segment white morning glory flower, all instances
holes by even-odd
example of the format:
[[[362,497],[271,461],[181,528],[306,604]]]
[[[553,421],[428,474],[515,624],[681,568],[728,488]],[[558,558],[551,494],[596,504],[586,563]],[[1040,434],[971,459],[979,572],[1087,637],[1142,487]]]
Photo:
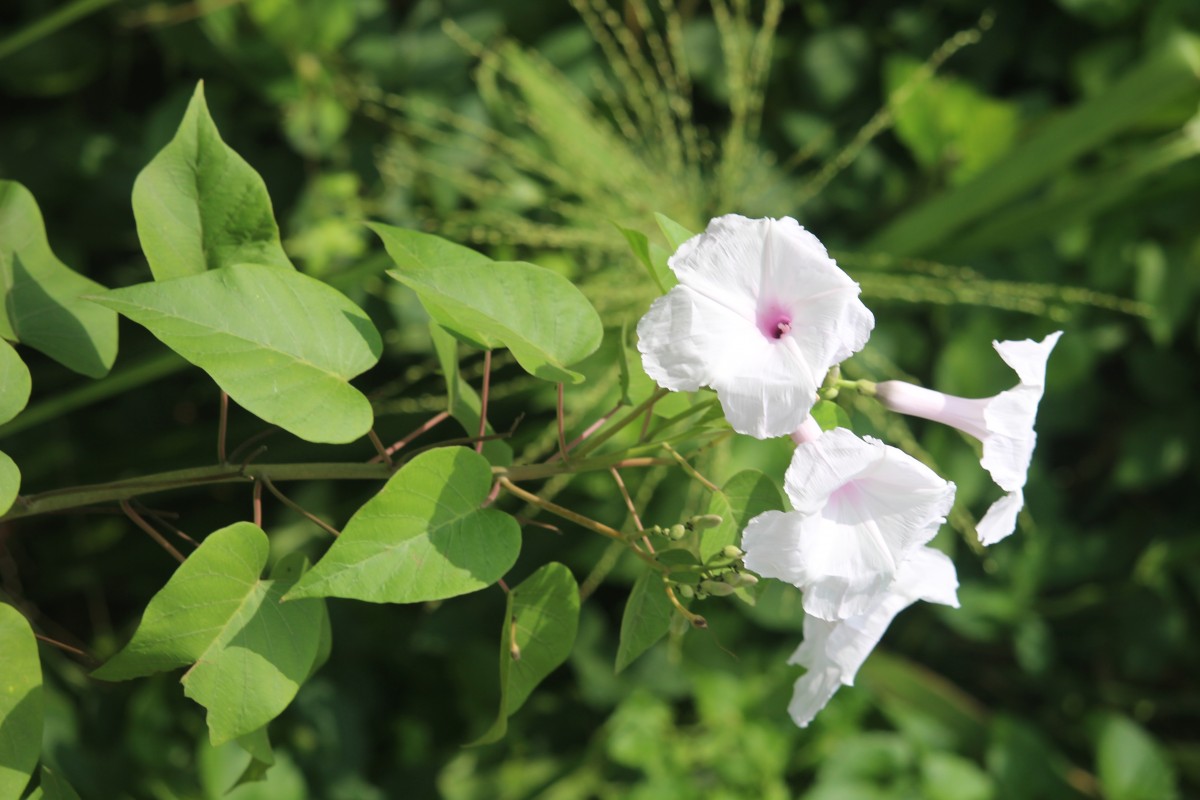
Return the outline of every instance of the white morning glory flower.
[[[993,544],[1011,534],[1015,528],[1017,516],[1024,504],[1023,490],[1036,442],[1034,426],[1038,406],[1043,395],[1047,361],[1062,332],[1058,331],[1046,336],[1040,343],[1030,340],[993,342],[994,347],[1006,364],[1016,371],[1020,382],[1016,387],[989,398],[967,399],[953,396],[898,381],[877,383],[876,395],[882,404],[893,411],[936,421],[956,428],[980,440],[983,446],[982,465],[1006,494],[994,503],[976,527],[980,542],[985,545]]]
[[[895,580],[898,570],[912,552],[932,539],[952,504],[956,487],[910,456],[873,438],[861,439],[847,429],[837,428],[797,447],[785,477],[785,489],[795,509],[790,512],[768,511],[751,520],[743,533],[741,549],[745,551],[744,565],[762,576],[784,580],[802,589],[804,612],[824,620],[839,620],[865,613]]]
[[[958,583],[953,563],[946,555],[932,548],[920,547],[901,564],[895,580],[862,614],[837,621],[828,621],[810,615],[805,617],[802,642],[788,662],[806,666],[808,671],[795,682],[793,696],[788,710],[797,725],[805,728],[842,685],[852,685],[855,675],[897,614],[915,601],[920,600],[958,607],[957,592]]]
[[[736,431],[761,438],[788,434],[802,423],[816,400],[816,392],[829,369],[864,347],[875,320],[859,299],[859,286],[836,265],[818,239],[792,219],[749,219],[735,214],[712,219],[705,232],[684,242],[668,262],[680,283],[652,304],[637,328],[644,369],[660,386],[677,391],[694,391],[706,386],[716,390],[727,420]]]

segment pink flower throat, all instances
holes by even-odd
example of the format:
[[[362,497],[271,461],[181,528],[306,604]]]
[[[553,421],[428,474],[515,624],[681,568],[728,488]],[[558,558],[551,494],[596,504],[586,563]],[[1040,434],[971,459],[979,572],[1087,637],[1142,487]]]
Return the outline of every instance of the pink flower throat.
[[[777,341],[790,332],[792,325],[791,313],[779,305],[773,305],[767,307],[759,312],[757,322],[759,329],[763,335]]]

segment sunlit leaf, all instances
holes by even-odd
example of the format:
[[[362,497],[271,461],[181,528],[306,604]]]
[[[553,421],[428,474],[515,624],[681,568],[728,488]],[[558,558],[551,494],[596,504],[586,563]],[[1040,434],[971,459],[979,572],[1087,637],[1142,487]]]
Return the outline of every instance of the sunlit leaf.
[[[283,250],[266,187],[258,173],[223,141],[209,113],[201,82],[197,87],[174,139],[140,172],[133,189],[133,207],[140,243],[156,280],[184,277],[239,263],[252,263],[291,268],[291,264]]]
[[[266,580],[260,577],[268,559],[269,543],[263,530],[243,521],[214,532],[194,551],[150,602],[130,643],[92,674],[101,680],[124,680],[189,666],[182,680],[187,695],[207,708],[211,743],[217,745],[256,731],[284,710],[309,674],[319,654],[325,604],[312,600],[282,603],[280,599],[302,574],[305,562],[298,554],[280,561]]]
[[[357,511],[325,555],[288,595],[292,597],[341,597],[374,602],[408,603],[442,599],[476,591],[497,582],[515,562],[521,542],[519,526],[512,516],[495,509],[481,507],[492,485],[492,473],[487,461],[471,449],[442,447],[417,456],[392,476],[380,492]]]
[[[502,738],[507,728],[507,719],[523,705],[534,688],[570,655],[577,631],[580,605],[578,586],[570,570],[562,564],[552,562],[543,566],[509,592],[501,638],[500,661],[501,700],[498,717],[492,728],[473,744],[480,745],[490,743]]]
[[[722,516],[722,522],[718,527],[701,532],[700,555],[706,559],[720,552],[724,547],[737,543],[741,532],[752,518],[768,510],[784,511],[784,499],[778,484],[757,470],[745,470],[731,477],[722,488],[720,493],[712,495],[707,513]]]
[[[14,349],[4,340],[0,338],[0,424],[9,421],[19,413],[27,404],[31,389],[31,378],[28,368]]]
[[[665,294],[677,281],[674,276],[664,263],[656,262],[650,251],[650,244],[647,236],[639,231],[617,226],[629,245],[636,259],[645,269],[658,288],[660,292]]]
[[[696,235],[691,231],[668,217],[660,213],[656,213],[655,217],[659,227],[669,244],[672,251],[676,250],[686,241]]]
[[[42,675],[35,636],[24,616],[10,605],[0,603],[0,711],[0,798],[19,798],[26,787],[39,758],[42,743],[43,715]]]
[[[82,296],[105,290],[103,286],[71,270],[56,257],[50,248],[41,213],[31,193],[18,182],[0,180],[0,278],[5,291],[6,314],[0,314],[0,338],[19,341],[43,353],[72,370],[91,377],[102,377],[109,371],[117,354],[117,322],[115,313],[84,300]]]
[[[94,299],[143,325],[175,352],[207,372],[235,401],[252,413],[308,441],[342,443],[364,436],[373,423],[369,401],[348,381],[375,364],[381,352],[381,339],[367,315],[345,296],[324,283],[294,271],[253,264],[239,264],[184,278],[140,284],[108,292]]]
[[[0,452],[0,514],[6,513],[12,506],[18,496],[21,482],[21,474],[17,465],[6,453]]]
[[[673,608],[666,594],[662,578],[657,572],[645,571],[638,578],[631,590],[624,609],[621,624],[614,672],[619,673],[668,633]]]
[[[578,383],[583,376],[567,368],[597,350],[603,334],[600,318],[581,291],[559,273],[524,262],[496,262],[466,255],[461,247],[436,241],[431,235],[375,223],[370,226],[380,237],[399,269],[388,274],[413,289],[432,318],[466,342],[485,349],[507,347],[526,372],[548,381]]]

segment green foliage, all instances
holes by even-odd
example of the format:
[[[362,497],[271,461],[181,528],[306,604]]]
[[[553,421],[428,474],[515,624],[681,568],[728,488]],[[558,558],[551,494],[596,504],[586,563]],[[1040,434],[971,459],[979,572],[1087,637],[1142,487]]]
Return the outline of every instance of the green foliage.
[[[1097,774],[1106,796],[1115,800],[1171,800],[1179,796],[1175,772],[1169,760],[1155,741],[1137,724],[1122,716],[1110,716],[1101,723],[1096,750]]]
[[[36,639],[26,619],[11,605],[0,603],[0,675],[0,797],[20,797],[36,765],[42,748],[43,713],[44,704],[41,667]]]
[[[622,615],[615,666],[615,672],[619,674],[648,649],[667,635],[674,610],[665,592],[662,579],[657,573],[646,571],[641,574],[631,589]]]
[[[479,507],[493,484],[489,464],[483,457],[466,448],[439,448],[414,458],[391,477],[381,491],[357,511],[333,545],[291,592],[289,598],[318,597],[343,597],[379,603],[411,603],[448,598],[479,590],[496,582],[513,566],[521,546],[520,530],[514,518],[498,510]]]
[[[15,350],[0,338],[0,424],[9,421],[24,409],[31,391],[31,377],[28,369]],[[20,471],[11,458],[0,451],[0,513],[7,511],[11,506],[17,495],[20,484]]]
[[[145,326],[169,348],[206,371],[229,396],[255,415],[311,442],[348,442],[365,435],[373,423],[370,403],[348,380],[374,365],[381,351],[380,337],[368,317],[350,300],[326,284],[297,272],[256,264],[236,264],[190,276],[112,290],[92,299]]]
[[[212,533],[148,603],[142,620],[129,643],[92,674],[97,678],[115,682],[189,666],[182,680],[186,694],[206,708],[210,737],[214,746],[255,732],[281,713],[310,674],[319,655],[325,605],[317,599],[283,603],[282,597],[304,573],[305,562],[298,556],[278,562],[267,579],[261,578],[270,550],[265,532],[251,523],[237,523]]]
[[[371,227],[379,235],[399,270],[388,273],[414,290],[433,319],[465,341],[484,350],[507,346],[526,372],[548,381],[578,383],[584,376],[567,368],[598,349],[603,332],[601,320],[584,295],[567,279],[543,267],[520,262],[494,262],[473,251],[426,234],[374,223]]]
[[[713,493],[707,512],[721,517],[722,521],[718,527],[704,532],[700,538],[699,553],[704,560],[717,554],[728,545],[737,544],[740,533],[752,518],[768,510],[784,510],[785,502],[778,482],[771,480],[763,473],[756,470],[745,470],[732,476],[721,488],[721,493]]]
[[[500,649],[500,708],[498,717],[490,729],[472,744],[479,745],[492,743],[500,739],[506,731],[509,717],[521,708],[534,688],[569,656],[576,637],[580,604],[578,587],[569,569],[561,564],[552,562],[545,565],[508,592]]]
[[[266,187],[258,173],[223,141],[209,113],[201,82],[195,92],[175,136],[138,176],[133,192],[133,208],[140,242],[156,281],[199,275],[208,270],[245,263],[292,267],[283,250]]]
[[[104,289],[99,284],[71,270],[55,256],[49,246],[41,213],[32,194],[20,183],[4,180],[0,182],[0,274],[5,292],[5,314],[0,316],[0,337],[28,345],[75,371],[93,378],[103,377],[112,366],[117,350],[116,315],[85,300],[84,296]]]

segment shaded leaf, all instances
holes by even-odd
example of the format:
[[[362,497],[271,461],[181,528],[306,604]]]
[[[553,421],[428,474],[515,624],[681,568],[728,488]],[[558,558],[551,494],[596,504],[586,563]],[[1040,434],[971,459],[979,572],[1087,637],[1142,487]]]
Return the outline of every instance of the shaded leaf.
[[[553,562],[543,566],[509,592],[501,638],[500,663],[501,702],[497,719],[490,730],[472,744],[481,745],[499,740],[506,732],[508,718],[520,708],[537,685],[569,656],[577,633],[580,604],[578,586],[570,570],[562,564]]]
[[[666,635],[669,628],[673,608],[666,594],[661,576],[657,572],[645,571],[638,577],[631,590],[624,609],[621,624],[614,673],[620,673],[643,653]]]
[[[168,347],[208,373],[219,386],[248,411],[308,441],[342,443],[364,436],[374,421],[368,400],[348,381],[377,363],[382,341],[367,315],[345,296],[320,281],[294,271],[253,264],[237,264],[193,276],[114,289],[94,299],[146,327]]]
[[[0,180],[0,277],[6,290],[5,305],[6,314],[0,314],[0,338],[15,340],[34,348],[70,369],[90,377],[102,377],[109,371],[116,357],[118,336],[116,314],[85,300],[83,296],[103,291],[105,287],[71,270],[56,257],[49,246],[42,215],[32,194],[18,182]]]
[[[282,603],[280,599],[304,571],[304,560],[298,553],[279,561],[268,580],[260,577],[268,559],[269,543],[263,530],[243,521],[214,532],[194,551],[150,602],[130,642],[92,675],[103,680],[125,680],[192,665],[182,678],[186,695],[206,707],[211,742],[217,745],[256,731],[284,710],[309,674],[318,656],[325,607],[316,600]]]
[[[520,529],[514,517],[493,508],[480,508],[492,485],[492,472],[486,460],[471,449],[442,447],[419,455],[403,466],[378,493],[355,513],[326,554],[290,593],[288,597],[341,597],[374,602],[408,603],[442,599],[476,591],[494,583],[512,567],[520,548]]]
[[[44,707],[41,669],[35,636],[24,616],[10,605],[0,603],[0,715],[0,797],[19,798],[31,778],[41,751]]]
[[[825,431],[840,427],[851,429],[852,423],[846,411],[839,404],[826,400],[819,400],[813,407],[811,414],[822,430]]]
[[[291,268],[291,263],[283,251],[266,186],[258,173],[223,141],[209,113],[201,81],[196,89],[175,136],[139,174],[133,188],[133,208],[139,239],[156,281],[201,274],[208,270],[245,262]]]
[[[67,800],[80,800],[80,796],[58,771],[42,765],[40,772],[40,786],[27,800]]]
[[[377,223],[369,225],[380,237],[399,269],[387,273],[414,290],[432,318],[464,341],[484,349],[507,347],[526,372],[548,381],[578,383],[584,376],[567,368],[597,350],[603,333],[600,317],[580,290],[564,277],[548,269],[523,262],[495,262],[464,254],[465,249],[426,234]]]

